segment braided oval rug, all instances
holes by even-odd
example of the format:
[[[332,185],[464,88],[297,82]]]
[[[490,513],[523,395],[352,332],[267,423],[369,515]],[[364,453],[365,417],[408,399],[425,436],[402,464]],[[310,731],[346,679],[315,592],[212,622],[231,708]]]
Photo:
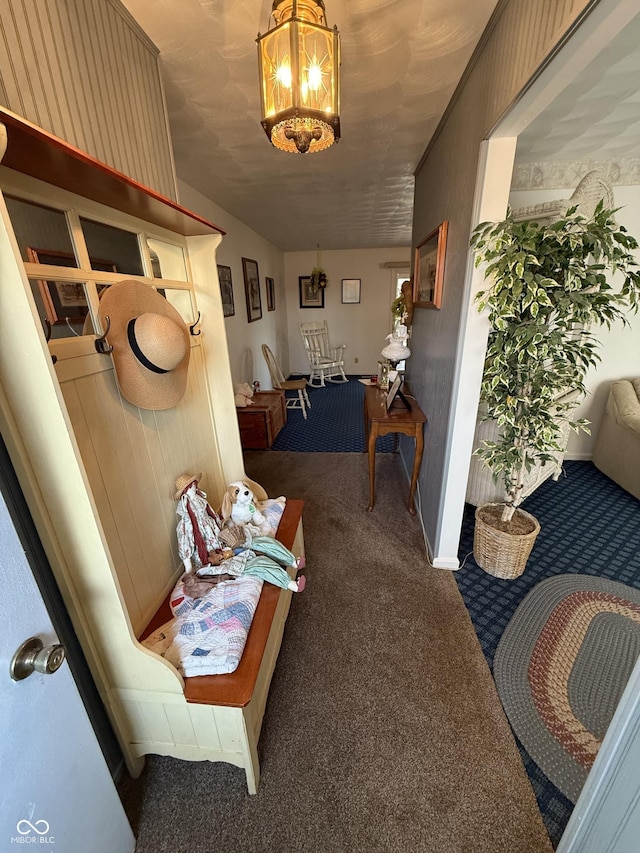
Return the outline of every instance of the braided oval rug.
[[[565,574],[546,579],[534,587],[518,607],[501,637],[494,660],[494,676],[500,697],[514,732],[530,756],[550,780],[575,804],[640,652],[640,591],[623,584],[585,575]]]

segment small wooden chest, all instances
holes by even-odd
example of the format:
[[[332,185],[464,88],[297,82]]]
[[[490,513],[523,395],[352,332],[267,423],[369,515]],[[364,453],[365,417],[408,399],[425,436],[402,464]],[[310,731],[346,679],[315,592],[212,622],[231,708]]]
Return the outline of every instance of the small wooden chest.
[[[242,448],[247,449],[269,449],[287,420],[285,397],[284,391],[277,390],[256,393],[253,397],[253,405],[237,409]]]

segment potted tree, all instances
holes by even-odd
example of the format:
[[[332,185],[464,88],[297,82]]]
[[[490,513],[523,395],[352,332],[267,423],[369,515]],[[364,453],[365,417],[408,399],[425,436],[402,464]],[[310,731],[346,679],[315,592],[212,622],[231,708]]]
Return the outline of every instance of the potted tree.
[[[471,247],[476,251],[475,266],[486,263],[487,288],[476,296],[479,311],[487,309],[490,329],[481,393],[486,419],[496,420],[500,435],[475,451],[490,468],[495,480],[504,484],[504,502],[477,507],[473,555],[480,566],[497,577],[512,578],[522,573],[540,527],[536,519],[520,508],[523,479],[533,465],[550,461],[554,452],[560,450],[559,439],[563,422],[575,431],[588,429],[588,421],[571,418],[576,401],[562,404],[558,400],[571,388],[585,393],[585,372],[599,361],[598,342],[591,330],[598,325],[610,326],[616,320],[626,324],[626,310],[637,311],[640,298],[640,273],[632,253],[639,243],[615,222],[615,210],[606,209],[601,201],[590,218],[585,218],[573,207],[551,224],[514,220],[510,211],[503,222],[479,224],[472,234]],[[617,287],[606,279],[617,272]]]

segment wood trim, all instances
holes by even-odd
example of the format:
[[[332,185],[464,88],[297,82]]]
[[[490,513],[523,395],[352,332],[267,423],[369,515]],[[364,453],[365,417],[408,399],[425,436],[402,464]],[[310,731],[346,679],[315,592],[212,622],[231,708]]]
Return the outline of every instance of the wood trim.
[[[0,122],[6,126],[8,138],[7,148],[2,165],[166,229],[184,236],[208,235],[213,233],[226,234],[221,228],[71,145],[5,108],[0,107]]]
[[[234,673],[191,677],[185,678],[184,694],[187,702],[232,707],[245,707],[251,700],[279,599],[281,594],[293,594],[265,582],[254,615],[240,663]],[[287,499],[284,512],[279,525],[276,538],[288,549],[292,547],[302,515],[304,504],[303,500]],[[170,619],[172,615],[167,597],[140,637],[141,642]]]

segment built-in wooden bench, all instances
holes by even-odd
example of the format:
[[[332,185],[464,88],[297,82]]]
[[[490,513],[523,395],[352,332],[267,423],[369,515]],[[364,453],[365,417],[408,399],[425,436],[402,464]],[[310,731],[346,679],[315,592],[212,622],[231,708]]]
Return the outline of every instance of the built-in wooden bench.
[[[188,704],[206,705],[218,709],[215,725],[224,729],[229,724],[233,730],[231,744],[240,735],[243,741],[225,757],[218,758],[245,767],[249,793],[256,793],[259,777],[257,746],[270,683],[279,651],[293,592],[265,583],[250,627],[242,657],[236,670],[229,674],[190,677],[184,678],[184,696]],[[304,554],[302,523],[303,501],[288,499],[275,537],[298,557]],[[172,617],[168,595],[140,637],[141,642]],[[207,754],[182,757],[207,758]],[[167,750],[166,754],[176,754]]]

